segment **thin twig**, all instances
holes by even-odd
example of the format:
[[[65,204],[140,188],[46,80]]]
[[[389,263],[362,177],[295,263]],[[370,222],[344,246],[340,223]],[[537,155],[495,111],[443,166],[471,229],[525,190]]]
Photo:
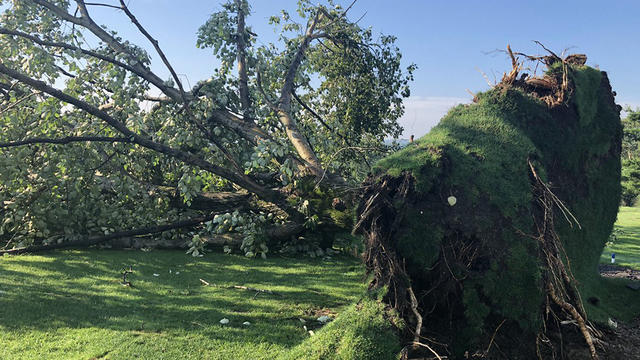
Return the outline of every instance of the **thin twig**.
[[[265,293],[277,296],[282,296],[282,295],[274,291],[266,289],[262,289],[244,286],[238,285],[231,285],[224,288],[231,289],[238,289],[257,292],[256,293],[256,295],[260,293]],[[204,286],[216,286],[201,278],[199,280],[202,284]]]
[[[418,346],[423,347],[427,349],[432,353],[435,355],[438,360],[442,360],[443,358],[432,348],[428,345],[427,344],[415,341],[412,343],[414,346]]]

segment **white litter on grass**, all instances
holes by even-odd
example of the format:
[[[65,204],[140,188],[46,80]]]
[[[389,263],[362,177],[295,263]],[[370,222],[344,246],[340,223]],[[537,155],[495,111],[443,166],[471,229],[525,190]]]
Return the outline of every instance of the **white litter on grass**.
[[[618,325],[617,322],[610,318],[608,318],[608,323],[609,327],[616,329]]]
[[[322,316],[318,318],[317,317],[317,321],[324,324],[325,323],[326,323],[332,319],[328,316],[324,315],[325,316]]]
[[[457,201],[456,197],[452,196],[449,196],[447,199],[448,202],[450,206],[454,206],[457,202]]]
[[[307,325],[303,326],[303,329],[307,332],[308,332],[310,336],[314,336],[315,335],[313,331],[314,330],[308,330],[306,326]]]
[[[299,318],[299,321],[304,324],[305,322],[306,324],[306,320],[305,320],[301,318]]]
[[[181,273],[178,271],[175,272],[176,276],[177,275]]]
[[[244,327],[245,326],[247,326],[251,325],[251,323],[247,321],[243,322]]]
[[[157,273],[153,273],[153,276],[158,277],[161,275]]]
[[[230,321],[229,319],[225,318],[224,318],[220,320],[220,324],[225,325],[229,323]]]

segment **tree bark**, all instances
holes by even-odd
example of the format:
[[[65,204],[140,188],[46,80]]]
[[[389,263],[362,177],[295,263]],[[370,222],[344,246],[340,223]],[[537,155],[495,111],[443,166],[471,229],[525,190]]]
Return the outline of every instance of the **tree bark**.
[[[301,132],[295,120],[291,115],[291,97],[294,90],[294,82],[298,70],[304,57],[304,55],[314,37],[314,32],[321,15],[319,12],[311,21],[304,36],[288,69],[278,103],[278,116],[285,129],[287,136],[311,173],[318,178],[322,177],[324,173],[322,165],[312,148],[308,140]]]
[[[164,225],[152,226],[130,230],[122,231],[100,236],[95,236],[80,240],[75,241],[71,241],[48,245],[40,245],[4,250],[0,250],[0,254],[19,254],[67,248],[83,248],[103,243],[112,240],[127,237],[139,236],[164,232],[170,230],[195,226],[204,222],[212,220],[217,213],[215,213],[202,217],[198,217],[169,224]]]

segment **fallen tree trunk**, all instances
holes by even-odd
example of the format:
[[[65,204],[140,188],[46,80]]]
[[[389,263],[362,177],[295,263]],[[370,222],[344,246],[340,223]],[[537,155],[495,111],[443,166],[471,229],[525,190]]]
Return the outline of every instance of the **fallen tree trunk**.
[[[30,253],[51,250],[69,248],[83,248],[104,243],[116,239],[145,235],[149,235],[182,228],[192,227],[213,219],[216,214],[210,214],[210,215],[188,219],[176,222],[170,224],[151,226],[135,229],[116,232],[100,236],[95,236],[75,241],[69,241],[45,245],[37,245],[11,249],[5,250],[0,250],[0,254],[13,254]]]
[[[493,89],[477,96],[477,104],[457,106],[426,136],[376,165],[375,174],[367,180],[355,231],[364,234],[366,243],[365,263],[372,276],[370,288],[386,288],[385,301],[403,316],[410,327],[407,336],[415,346],[419,339],[436,338],[427,348],[457,358],[521,358],[550,357],[562,351],[562,341],[552,335],[566,319],[576,324],[592,357],[596,358],[597,331],[590,326],[581,298],[597,295],[598,286],[594,279],[600,254],[614,223],[620,198],[620,169],[621,129],[619,113],[606,73],[553,56],[544,57],[548,70],[544,78],[518,77],[521,66],[513,56],[513,70]],[[488,353],[493,347],[501,352]]]
[[[10,249],[0,250],[0,255],[7,254],[12,255],[60,249],[85,248],[96,245],[105,244],[113,248],[141,248],[146,247],[168,249],[185,248],[187,241],[165,241],[138,237],[152,235],[172,230],[194,227],[211,220],[217,215],[222,213],[218,212],[209,215],[188,219],[164,225],[150,226],[129,230],[115,232],[105,235],[88,237],[84,239],[50,244],[35,245]],[[284,224],[267,228],[265,234],[269,240],[268,244],[275,244],[279,242],[286,241],[302,233],[305,229],[303,225],[293,222],[289,222]],[[208,245],[240,247],[243,241],[242,234],[236,233],[227,233],[206,238]]]

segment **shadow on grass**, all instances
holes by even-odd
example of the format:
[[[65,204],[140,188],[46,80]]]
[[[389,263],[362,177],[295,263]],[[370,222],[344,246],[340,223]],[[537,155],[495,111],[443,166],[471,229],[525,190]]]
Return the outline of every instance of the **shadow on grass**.
[[[20,333],[36,330],[46,332],[64,328],[98,328],[137,333],[157,333],[188,330],[211,339],[222,338],[237,342],[274,343],[287,346],[295,345],[304,336],[298,317],[310,317],[317,310],[327,308],[334,310],[355,300],[363,291],[363,271],[357,260],[345,258],[329,261],[274,258],[265,260],[247,259],[243,257],[209,254],[203,258],[192,258],[181,252],[153,251],[148,253],[128,251],[67,251],[34,256],[20,256],[0,258],[0,330]],[[277,295],[227,288],[234,284],[275,291]],[[122,286],[121,269],[130,267],[135,271],[128,276],[134,287]],[[228,326],[223,327],[218,323],[223,317],[232,320]],[[205,279],[212,286],[203,286],[199,279]],[[250,321],[252,327],[242,326],[243,321]]]
[[[604,248],[600,260],[601,263],[610,264],[612,253],[615,253],[616,260],[616,264],[623,266],[627,266],[640,271],[640,208],[630,207],[621,207],[618,214],[618,219],[615,227],[618,232],[614,241]]]

